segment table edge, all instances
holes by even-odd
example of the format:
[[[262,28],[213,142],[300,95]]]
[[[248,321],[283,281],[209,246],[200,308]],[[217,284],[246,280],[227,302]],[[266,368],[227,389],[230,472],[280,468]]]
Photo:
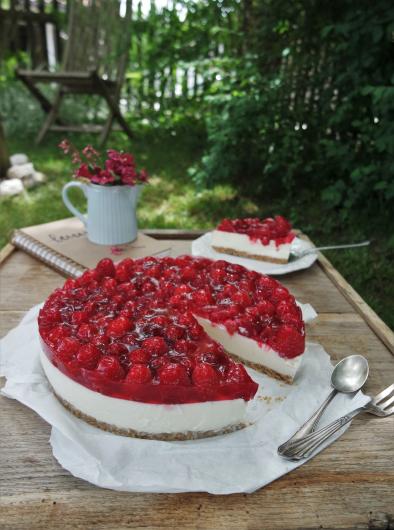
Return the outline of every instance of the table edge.
[[[363,299],[323,254],[318,252],[318,265],[338,289],[355,310],[362,317],[373,332],[385,345],[392,355],[394,355],[394,333],[383,321],[376,313]],[[152,237],[163,240],[168,239],[190,241],[206,233],[206,230],[194,229],[196,230],[161,229],[142,229],[143,233]],[[0,266],[12,254],[16,247],[9,242],[0,251]],[[300,236],[311,241],[306,235],[300,233]]]

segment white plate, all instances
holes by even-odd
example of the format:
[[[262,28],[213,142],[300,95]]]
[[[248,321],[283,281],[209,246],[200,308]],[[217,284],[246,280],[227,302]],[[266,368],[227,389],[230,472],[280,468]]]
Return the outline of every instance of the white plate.
[[[277,264],[245,258],[217,252],[212,248],[211,243],[212,234],[210,231],[192,242],[192,254],[195,256],[201,256],[217,260],[225,260],[229,262],[239,264],[249,269],[265,274],[276,275],[287,274],[299,270],[308,268],[317,260],[317,254],[313,253],[295,261],[284,264]],[[293,241],[291,249],[299,251],[314,248],[311,243],[296,237]]]

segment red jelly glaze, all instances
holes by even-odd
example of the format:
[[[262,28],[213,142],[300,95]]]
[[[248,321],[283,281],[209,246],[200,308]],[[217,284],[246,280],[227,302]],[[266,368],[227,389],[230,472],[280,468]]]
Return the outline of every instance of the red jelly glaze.
[[[276,280],[231,263],[187,256],[176,258],[145,258],[137,260],[126,259],[112,267],[108,260],[99,263],[95,270],[88,271],[76,280],[67,280],[63,287],[54,291],[47,300],[39,316],[39,329],[45,352],[55,366],[74,380],[91,389],[110,396],[150,403],[188,403],[241,398],[245,400],[253,399],[258,386],[249,376],[242,365],[234,362],[225,352],[221,346],[209,338],[194,316],[207,318],[215,325],[223,325],[231,335],[236,332],[276,350],[282,357],[291,358],[304,353],[305,335],[301,312],[292,295]]]
[[[276,216],[273,218],[268,218],[261,220],[259,218],[229,219],[225,219],[218,225],[217,230],[248,235],[249,239],[254,242],[258,242],[264,245],[268,245],[271,240],[275,242],[276,246],[287,243],[291,243],[295,237],[295,235],[292,231],[292,226],[288,220],[281,216]]]

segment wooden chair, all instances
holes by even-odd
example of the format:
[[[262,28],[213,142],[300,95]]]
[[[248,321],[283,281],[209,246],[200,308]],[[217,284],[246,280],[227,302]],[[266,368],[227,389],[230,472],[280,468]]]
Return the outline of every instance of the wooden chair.
[[[131,34],[131,0],[120,2],[116,0],[71,0],[67,41],[62,64],[60,71],[28,70],[17,69],[16,74],[36,98],[47,116],[36,139],[38,145],[49,130],[55,131],[96,132],[101,133],[99,142],[101,146],[106,142],[115,118],[128,137],[132,137],[132,133],[119,108],[120,94],[128,58]],[[65,124],[58,115],[63,97],[69,94],[94,94],[104,98],[109,108],[109,114],[103,126],[91,124],[79,125]],[[37,86],[38,83],[54,83],[58,86],[52,103]],[[124,7],[124,17],[120,13],[120,6]]]

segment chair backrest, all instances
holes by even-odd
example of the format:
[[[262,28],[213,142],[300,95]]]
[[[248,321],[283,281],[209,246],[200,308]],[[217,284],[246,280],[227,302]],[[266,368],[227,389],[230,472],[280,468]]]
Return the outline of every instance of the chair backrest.
[[[118,81],[122,78],[128,57],[130,44],[131,28],[132,0],[71,0],[70,13],[68,32],[68,38],[62,67],[63,71],[83,72],[96,70],[102,78]]]

